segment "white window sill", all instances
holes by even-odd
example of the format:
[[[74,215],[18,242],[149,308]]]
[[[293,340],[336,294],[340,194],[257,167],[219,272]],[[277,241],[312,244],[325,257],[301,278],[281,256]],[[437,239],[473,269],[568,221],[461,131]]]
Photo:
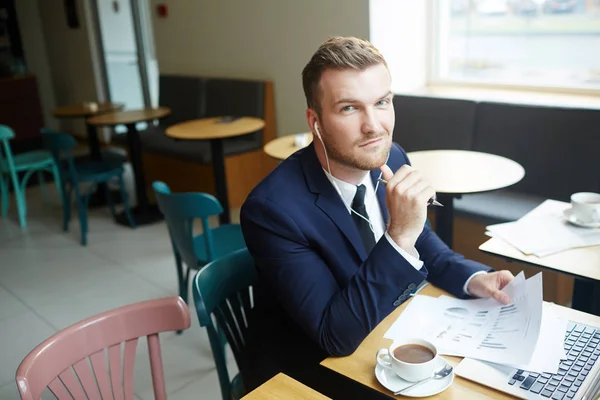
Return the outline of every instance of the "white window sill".
[[[594,94],[584,94],[560,93],[528,90],[510,89],[500,89],[480,87],[455,86],[451,85],[430,85],[425,87],[411,91],[407,91],[399,94],[426,96],[430,97],[460,99],[479,101],[487,101],[518,104],[591,109],[596,109],[600,110],[600,93]]]

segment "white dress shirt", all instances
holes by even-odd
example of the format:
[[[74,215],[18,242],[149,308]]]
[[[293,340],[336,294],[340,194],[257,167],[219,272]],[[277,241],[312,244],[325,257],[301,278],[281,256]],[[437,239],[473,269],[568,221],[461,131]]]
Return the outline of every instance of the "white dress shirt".
[[[417,270],[422,268],[424,263],[420,260],[418,251],[414,249],[415,253],[418,257],[415,257],[400,247],[388,234],[383,217],[370,174],[366,173],[364,178],[361,183],[366,187],[364,202],[369,218],[370,224],[377,243],[385,233],[385,237],[392,246],[399,254],[409,262],[411,266]],[[358,186],[341,180],[333,176],[324,169],[326,175],[342,199],[349,213],[352,213],[351,205],[356,194]],[[467,290],[468,285],[473,277],[482,273],[486,273],[486,271],[478,271],[469,277],[463,287],[463,291],[467,294],[471,295]]]

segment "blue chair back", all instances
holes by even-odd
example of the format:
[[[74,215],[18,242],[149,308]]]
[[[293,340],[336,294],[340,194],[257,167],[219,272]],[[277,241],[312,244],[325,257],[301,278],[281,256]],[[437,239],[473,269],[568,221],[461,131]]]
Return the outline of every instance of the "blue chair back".
[[[65,179],[64,162],[66,162],[68,171],[74,183],[77,182],[77,173],[73,159],[71,149],[77,145],[76,141],[70,134],[55,132],[45,128],[41,130],[43,143],[46,148],[50,151],[61,173],[61,178]]]
[[[14,170],[14,162],[11,149],[9,142],[10,139],[14,138],[15,134],[13,130],[9,127],[5,125],[0,125],[0,140],[1,144],[0,151],[0,166],[4,165],[8,166],[8,170]]]
[[[155,192],[158,205],[165,218],[175,249],[181,256],[186,265],[191,268],[197,268],[199,260],[194,248],[193,219],[200,219],[202,223],[204,243],[209,262],[215,259],[213,238],[209,223],[208,217],[222,213],[223,209],[220,203],[214,196],[203,193],[172,193],[168,185],[160,181],[155,181],[152,186]]]
[[[195,275],[192,287],[196,311],[201,326],[206,327],[217,369],[223,400],[230,400],[232,391],[236,397],[243,393],[243,384],[239,375],[231,382],[227,370],[225,353],[221,336],[225,334],[239,367],[242,363],[242,354],[246,341],[251,307],[250,294],[250,289],[257,276],[254,260],[247,249],[241,249],[208,264]],[[211,315],[215,316],[217,327],[214,326]]]

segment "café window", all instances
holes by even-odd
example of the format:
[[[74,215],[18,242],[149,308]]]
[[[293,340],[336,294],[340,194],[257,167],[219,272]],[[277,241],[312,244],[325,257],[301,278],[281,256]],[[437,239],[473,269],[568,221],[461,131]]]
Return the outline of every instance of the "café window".
[[[433,0],[432,15],[431,67],[429,83],[466,83],[511,86],[544,87],[580,89],[600,89],[600,0]]]

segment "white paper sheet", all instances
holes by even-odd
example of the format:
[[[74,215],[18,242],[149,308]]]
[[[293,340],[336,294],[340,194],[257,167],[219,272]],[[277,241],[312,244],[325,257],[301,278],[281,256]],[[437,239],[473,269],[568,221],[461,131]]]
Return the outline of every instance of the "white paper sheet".
[[[568,325],[568,321],[557,317],[552,310],[552,305],[548,303],[544,303],[541,328],[539,337],[537,342],[530,362],[525,364],[508,365],[512,367],[525,370],[532,372],[542,373],[546,372],[554,374],[558,372],[560,361],[562,359],[566,359],[566,355],[564,351],[564,336]]]
[[[500,238],[525,254],[542,257],[572,248],[592,246],[600,244],[600,229],[591,229],[574,226],[567,222],[562,215],[563,210],[568,207],[562,203],[547,199],[545,202],[517,221],[487,226],[487,235]]]
[[[526,281],[522,272],[502,290],[511,297],[511,304],[505,306],[492,299],[463,300],[442,296],[435,298],[424,296],[416,296],[397,320],[383,336],[387,338],[396,339],[409,336],[426,338],[436,344],[441,354],[456,355],[505,364],[525,364],[530,362],[539,334],[542,315],[542,277],[540,273]]]

